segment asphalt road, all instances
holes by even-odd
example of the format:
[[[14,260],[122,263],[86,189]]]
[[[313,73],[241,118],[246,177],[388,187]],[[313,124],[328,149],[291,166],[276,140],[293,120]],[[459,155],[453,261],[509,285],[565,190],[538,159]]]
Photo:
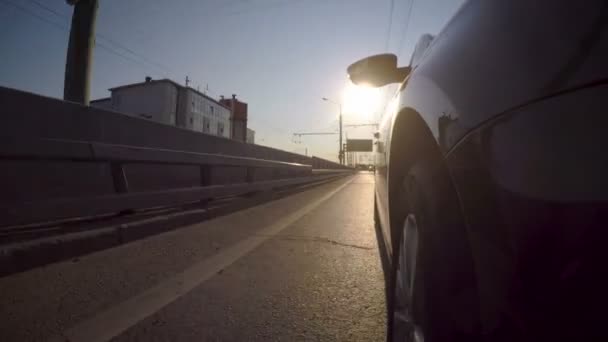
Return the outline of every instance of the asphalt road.
[[[0,341],[108,341],[384,341],[385,325],[384,283],[373,224],[373,176],[361,173],[275,201],[118,247],[0,279]]]

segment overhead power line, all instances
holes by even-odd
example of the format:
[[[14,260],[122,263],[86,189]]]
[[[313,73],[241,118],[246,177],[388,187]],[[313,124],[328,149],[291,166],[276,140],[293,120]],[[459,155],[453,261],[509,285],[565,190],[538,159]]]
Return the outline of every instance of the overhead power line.
[[[401,40],[397,52],[396,50],[397,54],[401,53],[406,41],[411,15],[415,0],[409,0],[409,2],[410,6],[409,6],[405,24],[404,27]]]
[[[60,24],[50,20],[38,14],[19,4],[4,0],[0,0],[3,3],[21,11],[22,12],[27,14],[60,29],[65,30],[66,30],[66,27]]]
[[[262,12],[290,5],[299,5],[303,4],[310,5],[314,0],[301,1],[303,0],[284,0],[268,3],[258,3],[248,2],[251,6],[243,8],[239,8],[234,6],[239,4],[233,2],[231,7],[231,5],[220,7],[220,9],[230,9],[230,7],[234,8],[234,11],[225,12],[223,15],[230,16],[234,15],[249,14],[255,12]],[[242,1],[241,4],[247,4],[247,2]]]
[[[26,7],[20,5],[12,2],[4,0],[0,0],[0,2],[7,4],[19,10],[24,13],[36,18],[44,22],[64,31],[68,32],[71,30],[66,26],[53,21],[32,11]],[[96,46],[108,52],[123,58],[141,66],[143,66],[138,60],[129,57],[101,43],[97,42]]]
[[[50,8],[43,4],[34,0],[30,0],[30,2],[47,11],[59,17],[68,18],[69,20],[69,17],[61,13],[54,10],[55,9]]]
[[[100,33],[96,33],[96,37],[102,40],[105,40],[107,44],[113,45],[117,48],[125,51],[131,54],[150,66],[166,72],[174,73],[171,68],[167,66],[152,60],[145,56],[124,45],[109,37]],[[53,14],[58,17],[70,20],[71,18],[68,16],[55,10],[36,0],[30,0],[31,3],[44,10],[48,12]],[[121,54],[113,50],[114,55],[120,56],[124,58],[129,59],[122,54]],[[105,48],[112,50],[106,44]],[[105,46],[103,44],[96,43],[101,46]],[[129,60],[133,61],[133,59]]]
[[[166,72],[175,72],[171,68],[163,64],[156,62],[129,48],[102,34],[97,34],[98,37],[113,45],[130,53],[135,56],[139,57],[143,61],[149,65],[157,68]]]
[[[389,16],[388,27],[386,36],[385,51],[388,51],[389,47],[390,40],[392,28],[393,16],[395,2],[394,0],[390,0],[390,5]]]

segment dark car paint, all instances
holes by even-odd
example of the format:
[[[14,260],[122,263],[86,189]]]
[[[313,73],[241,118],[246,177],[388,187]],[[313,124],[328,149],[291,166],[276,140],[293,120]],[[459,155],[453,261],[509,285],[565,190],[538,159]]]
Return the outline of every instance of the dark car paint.
[[[488,337],[519,338],[584,335],[598,325],[604,314],[594,315],[593,309],[604,303],[606,297],[599,289],[607,283],[601,277],[595,281],[590,280],[605,273],[606,248],[601,247],[606,240],[602,222],[608,214],[608,153],[601,148],[606,145],[603,135],[608,125],[606,109],[608,72],[608,1],[473,1],[467,2],[429,46],[421,58],[413,62],[413,70],[389,105],[381,123],[376,148],[376,199],[380,224],[388,254],[392,251],[389,209],[390,161],[399,158],[391,144],[396,117],[407,111],[417,113],[427,126],[444,158],[459,198],[476,265],[483,333]],[[557,330],[548,328],[555,324],[567,325]]]
[[[605,150],[605,137],[608,121],[606,107],[601,105],[608,97],[608,84],[591,88],[585,88],[512,111],[468,135],[447,157],[447,163],[459,196],[468,229],[469,241],[474,257],[484,331],[503,334],[521,331],[537,340],[561,337],[579,338],[605,325],[608,289],[607,265],[608,257],[607,239],[608,205],[608,155]],[[561,325],[559,330],[552,329],[556,325]]]

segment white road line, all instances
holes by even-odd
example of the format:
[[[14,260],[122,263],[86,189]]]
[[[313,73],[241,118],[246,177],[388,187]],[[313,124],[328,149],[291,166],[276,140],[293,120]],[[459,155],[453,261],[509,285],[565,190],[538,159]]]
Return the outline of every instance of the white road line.
[[[57,337],[57,341],[85,341],[89,342],[102,341],[107,341],[174,301],[212,277],[219,271],[229,266],[253,250],[267,240],[291,225],[351,183],[354,177],[321,198],[280,219],[273,224],[258,231],[256,235],[248,237],[219,253],[194,265],[183,272],[95,316],[72,327],[63,333],[61,337]]]

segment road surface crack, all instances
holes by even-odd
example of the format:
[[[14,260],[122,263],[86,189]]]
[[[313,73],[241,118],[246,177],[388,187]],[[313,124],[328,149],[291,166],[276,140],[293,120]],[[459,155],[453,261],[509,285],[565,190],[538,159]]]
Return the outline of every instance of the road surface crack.
[[[288,235],[272,236],[272,238],[279,240],[302,241],[307,241],[328,243],[345,247],[355,248],[357,249],[370,250],[374,247],[353,244],[345,243],[323,237],[308,236]],[[255,234],[258,236],[267,236],[265,235]]]

